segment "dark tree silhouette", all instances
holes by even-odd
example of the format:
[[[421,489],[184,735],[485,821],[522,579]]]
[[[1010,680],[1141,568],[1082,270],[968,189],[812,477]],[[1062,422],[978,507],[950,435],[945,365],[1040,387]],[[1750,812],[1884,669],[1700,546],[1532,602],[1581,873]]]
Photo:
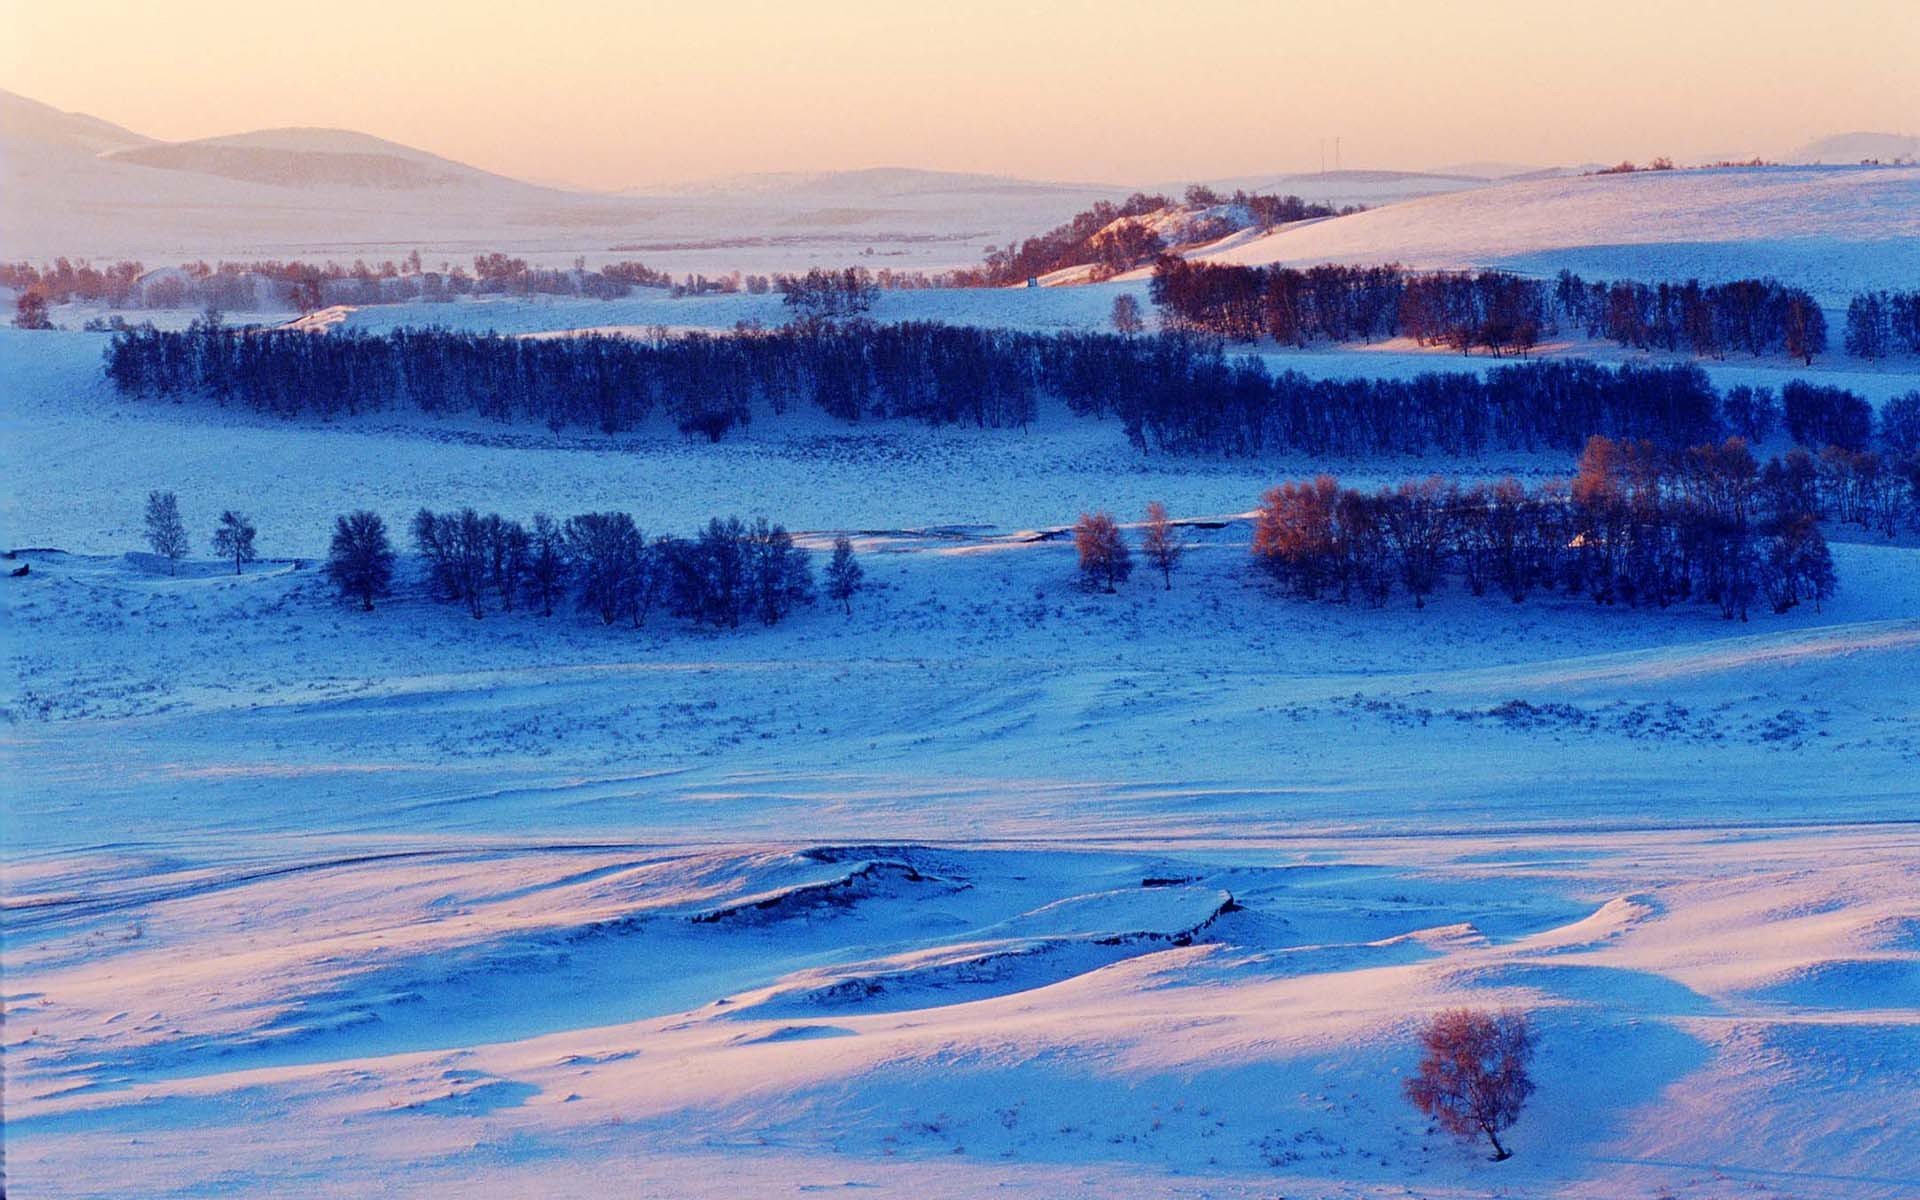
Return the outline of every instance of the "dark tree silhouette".
[[[861,589],[864,573],[863,568],[857,560],[850,540],[843,535],[835,537],[832,557],[827,568],[827,594],[830,599],[842,603],[847,614],[851,615],[851,598]]]
[[[170,574],[174,574],[177,561],[189,552],[189,540],[180,514],[176,494],[170,491],[151,491],[147,498],[144,518],[146,539],[152,551],[168,560]]]
[[[360,599],[363,611],[373,611],[375,597],[386,595],[390,590],[395,558],[382,517],[372,512],[361,510],[337,517],[325,571],[343,596]]]
[[[213,550],[222,557],[233,561],[236,575],[240,574],[244,563],[255,561],[257,557],[254,543],[257,530],[244,515],[226,509],[221,516],[212,540]]]
[[[563,530],[546,513],[535,513],[529,536],[527,582],[534,598],[541,605],[541,616],[552,616],[554,602],[564,594],[568,564],[566,539]]]

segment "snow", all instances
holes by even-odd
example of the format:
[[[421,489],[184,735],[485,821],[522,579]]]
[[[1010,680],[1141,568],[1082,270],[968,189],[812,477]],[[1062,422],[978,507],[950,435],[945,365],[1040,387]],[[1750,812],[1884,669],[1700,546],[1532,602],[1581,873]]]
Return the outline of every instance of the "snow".
[[[1415,200],[1286,230],[1199,257],[1241,265],[1396,262],[1421,269],[1496,267],[1549,276],[1564,267],[1596,277],[1714,280],[1768,274],[1806,287],[1830,303],[1867,288],[1906,288],[1920,271],[1920,168],[1916,167],[1778,167],[1664,171],[1523,181]]]
[[[1028,432],[837,424],[800,412],[707,447],[655,425],[611,438],[390,412],[330,423],[281,421],[203,404],[124,404],[99,379],[100,334],[0,332],[0,537],[31,571],[4,584],[4,952],[7,1181],[20,1196],[265,1194],[1030,1197],[1906,1197],[1920,1191],[1920,707],[1920,543],[1832,529],[1841,592],[1825,606],[1729,624],[1698,605],[1632,613],[1549,595],[1519,605],[1458,590],[1377,610],[1286,600],[1249,568],[1246,512],[1266,485],[1326,468],[1360,484],[1431,472],[1564,474],[1565,456],[1250,463],[1140,456],[1115,426],[1048,409]],[[400,529],[414,508],[468,503],[516,516],[622,507],[659,533],[731,511],[786,520],[815,554],[850,533],[870,582],[848,613],[820,604],[769,630],[609,629],[576,614],[469,616],[428,599],[413,567],[374,614],[338,603],[316,569],[335,512],[370,506]],[[1540,1031],[1539,1085],[1500,1164],[1431,1130],[1400,1098],[1421,1018],[1460,1003],[1525,1007]],[[526,334],[780,320],[777,297],[639,298],[615,302],[521,300],[330,310],[315,323],[373,331],[421,321]],[[1061,526],[1096,505],[1132,520],[1156,498],[1182,520],[1190,550],[1169,591],[1144,571],[1113,597],[1078,590]],[[876,315],[1040,329],[1099,327],[1126,282],[1074,288],[884,294]],[[139,549],[140,504],[151,487],[177,490],[198,550],[221,507],[245,508],[267,557],[241,574],[201,556],[172,573]],[[1870,366],[1833,355],[1806,373],[1769,360],[1707,364],[1721,386],[1810,375],[1884,399],[1920,385],[1908,360]],[[1326,375],[1484,369],[1491,362],[1392,345],[1266,354],[1279,365]]]

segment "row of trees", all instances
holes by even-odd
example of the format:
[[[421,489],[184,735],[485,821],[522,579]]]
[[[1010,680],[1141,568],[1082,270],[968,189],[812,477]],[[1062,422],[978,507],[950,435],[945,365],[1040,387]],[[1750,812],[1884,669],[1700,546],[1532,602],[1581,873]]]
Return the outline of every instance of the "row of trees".
[[[1258,361],[1167,350],[1137,363],[1122,360],[1112,382],[1091,392],[1070,392],[1067,403],[1083,410],[1118,415],[1135,446],[1178,454],[1249,456],[1289,452],[1344,455],[1409,454],[1475,455],[1494,449],[1577,449],[1591,432],[1683,446],[1725,434],[1718,395],[1703,371],[1693,365],[1604,367],[1579,359],[1508,365],[1480,375],[1431,372],[1404,379],[1313,379],[1291,370],[1270,375]]]
[[[1150,292],[1168,327],[1204,331],[1244,342],[1264,337],[1302,347],[1319,340],[1342,342],[1404,336],[1461,350],[1485,349],[1496,354],[1527,353],[1544,337],[1566,328],[1638,349],[1682,350],[1713,358],[1737,351],[1755,355],[1782,353],[1809,362],[1828,347],[1825,315],[1809,293],[1766,278],[1709,285],[1699,283],[1589,282],[1566,270],[1551,282],[1496,271],[1416,273],[1394,266],[1245,267],[1196,262],[1168,254],[1157,261]],[[1866,314],[1886,314],[1871,326],[1882,334],[1856,343],[1849,318],[1849,353],[1883,355],[1913,319],[1913,297],[1876,293],[1854,301]],[[1920,341],[1899,342],[1920,351]]]
[[[870,311],[878,297],[879,286],[872,274],[862,267],[833,271],[815,268],[802,275],[777,275],[774,280],[785,306],[794,312],[800,321],[816,326],[861,317]]]
[[[580,514],[561,521],[537,513],[529,524],[468,508],[445,512],[421,509],[411,522],[411,538],[434,595],[480,619],[489,611],[533,610],[546,617],[567,600],[607,625],[627,623],[638,629],[656,608],[715,628],[736,628],[749,616],[771,626],[816,597],[810,558],[781,525],[715,518],[694,537],[659,536],[649,539],[630,514],[616,511]],[[396,556],[381,517],[360,510],[337,518],[326,570],[342,594],[368,609],[392,587]],[[826,575],[826,595],[851,612],[851,600],[863,585],[863,571],[847,538],[837,538]]]
[[[873,325],[855,321],[718,335],[531,339],[407,328],[386,334],[238,331],[199,321],[185,332],[133,328],[116,334],[107,352],[106,374],[122,395],[160,398],[199,395],[278,415],[327,417],[408,405],[430,414],[470,412],[496,420],[622,432],[661,410],[687,433],[717,440],[761,410],[781,414],[796,400],[846,421],[891,417],[1002,428],[1028,425],[1043,395],[1060,399],[1076,414],[1120,418],[1135,446],[1166,452],[1248,456],[1289,451],[1342,454],[1474,454],[1496,448],[1576,450],[1590,433],[1684,446],[1733,434],[1762,440],[1784,416],[1787,431],[1804,444],[1864,450],[1872,441],[1872,406],[1842,389],[1790,382],[1781,395],[1739,386],[1720,396],[1698,366],[1629,364],[1614,369],[1575,359],[1508,364],[1484,374],[1430,373],[1406,379],[1311,379],[1294,372],[1271,373],[1257,357],[1231,358],[1217,339],[1202,335],[1039,334],[924,323]],[[1889,405],[1886,434],[1920,438],[1920,399]]]
[[[1553,307],[1567,327],[1635,349],[1656,349],[1721,358],[1734,351],[1756,356],[1778,353],[1807,362],[1827,350],[1827,325],[1823,310],[1807,292],[1770,279],[1750,279],[1703,286],[1698,280],[1652,284],[1634,281],[1590,282],[1563,270],[1552,284]]]
[[[1903,517],[1920,529],[1920,459],[1896,469],[1877,455],[1829,447],[1817,456],[1798,448],[1761,464],[1738,437],[1672,452],[1648,442],[1593,437],[1582,452],[1575,478],[1529,487],[1511,478],[1478,484],[1433,476],[1369,492],[1343,487],[1330,475],[1273,488],[1261,498],[1251,550],[1257,562],[1297,596],[1381,604],[1401,589],[1419,606],[1449,579],[1458,579],[1475,595],[1502,594],[1517,603],[1539,591],[1589,595],[1597,603],[1663,607],[1689,600],[1717,605],[1725,616],[1744,618],[1756,598],[1777,612],[1830,597],[1837,582],[1820,521],[1846,521],[1893,536]],[[1136,553],[1123,526],[1107,511],[1084,512],[1072,530],[1082,585],[1112,593],[1133,574]],[[1186,547],[1163,505],[1153,503],[1137,527],[1137,551],[1169,586]]]
[[[107,353],[106,375],[122,395],[161,398],[198,395],[282,416],[334,416],[408,405],[428,413],[473,413],[503,422],[538,421],[556,430],[579,425],[611,433],[629,429],[662,410],[686,432],[717,440],[760,408],[780,414],[798,400],[842,419],[903,418],[994,427],[1024,426],[1032,421],[1046,341],[977,328],[928,324],[844,327],[810,323],[769,331],[632,338],[595,335],[538,339],[408,328],[381,335],[354,332],[240,331],[198,321],[186,331],[133,328],[116,333]]]
[[[201,261],[148,271],[137,261],[120,261],[101,267],[62,257],[40,267],[26,262],[0,263],[0,284],[53,304],[78,301],[122,308],[210,309],[233,312],[286,310],[311,311],[328,305],[447,301],[470,295],[554,295],[609,299],[627,296],[637,288],[670,289],[680,294],[699,291],[738,291],[755,282],[762,293],[772,288],[768,277],[743,279],[737,274],[716,281],[690,275],[680,282],[640,261],[619,261],[592,269],[581,256],[568,268],[535,266],[526,260],[496,252],[475,256],[470,267],[444,261],[430,267],[416,251],[401,260],[314,263],[298,260]]]
[[[1475,596],[1494,592],[1519,602],[1538,590],[1586,594],[1598,603],[1664,606],[1690,600],[1717,605],[1724,616],[1743,619],[1757,597],[1777,611],[1829,597],[1835,586],[1834,568],[1816,517],[1785,485],[1786,466],[1777,460],[1763,469],[1739,438],[1675,453],[1648,443],[1595,438],[1585,447],[1575,479],[1529,488],[1513,479],[1469,485],[1435,476],[1370,493],[1342,487],[1330,476],[1273,488],[1261,499],[1253,543],[1255,560],[1296,595],[1384,603],[1398,586],[1419,605],[1449,578],[1459,578]]]
[[[1878,291],[1853,296],[1845,317],[1844,342],[1847,353],[1860,358],[1877,359],[1896,353],[1920,354],[1920,291],[1906,292]]]

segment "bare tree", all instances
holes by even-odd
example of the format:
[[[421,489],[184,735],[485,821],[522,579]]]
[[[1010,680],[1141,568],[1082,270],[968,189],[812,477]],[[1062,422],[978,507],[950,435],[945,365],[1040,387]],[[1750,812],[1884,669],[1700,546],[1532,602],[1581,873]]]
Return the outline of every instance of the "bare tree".
[[[1166,590],[1171,590],[1171,575],[1184,552],[1184,546],[1180,541],[1164,505],[1157,500],[1147,506],[1142,545],[1143,552],[1150,563],[1162,572]]]
[[[797,546],[783,525],[769,525],[762,516],[748,532],[748,546],[751,604],[765,624],[771,626],[785,617],[797,603],[812,603],[813,587],[809,553]]]
[[[153,491],[148,494],[145,512],[145,537],[153,552],[169,560],[169,574],[174,574],[177,561],[189,552],[189,541],[180,513],[175,493],[168,491]]]
[[[851,614],[851,597],[862,587],[863,569],[855,557],[850,540],[843,535],[835,537],[832,557],[827,568],[827,593],[830,599],[841,602],[847,614]]]
[[[1090,585],[1101,582],[1108,593],[1116,592],[1116,583],[1126,580],[1131,575],[1132,563],[1131,555],[1114,517],[1104,512],[1082,513],[1073,530],[1082,578]]]
[[[47,298],[35,289],[21,292],[16,301],[15,327],[25,330],[52,330],[54,326],[49,316]]]
[[[1425,1053],[1415,1075],[1404,1082],[1409,1101],[1454,1135],[1468,1140],[1484,1132],[1493,1147],[1495,1162],[1512,1156],[1499,1139],[1498,1132],[1513,1125],[1534,1087],[1527,1070],[1535,1044],[1526,1014],[1510,1010],[1495,1013],[1461,1008],[1441,1011],[1420,1034]]]
[[[563,594],[568,566],[566,538],[561,527],[545,513],[535,513],[529,540],[527,575],[533,595],[541,604],[543,616],[553,616],[553,602]]]
[[[1145,327],[1141,306],[1137,297],[1130,293],[1121,293],[1113,302],[1111,313],[1111,320],[1116,331],[1129,336],[1141,333]]]
[[[222,514],[212,540],[214,551],[223,558],[230,558],[234,561],[236,575],[240,574],[244,563],[255,561],[257,557],[254,545],[256,530],[252,523],[243,515],[226,509]]]

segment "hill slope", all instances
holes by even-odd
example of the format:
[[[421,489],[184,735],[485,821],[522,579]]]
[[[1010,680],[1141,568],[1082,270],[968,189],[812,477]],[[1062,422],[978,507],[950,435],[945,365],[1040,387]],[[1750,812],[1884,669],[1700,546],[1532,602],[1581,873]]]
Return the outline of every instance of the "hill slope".
[[[1852,132],[1820,138],[1801,146],[1786,156],[1786,161],[1796,163],[1858,163],[1868,159],[1889,162],[1900,159],[1910,162],[1920,157],[1920,136],[1872,132]]]
[[[305,128],[275,129],[170,143],[0,91],[0,259],[133,258],[153,264],[204,258],[397,258],[416,248],[431,262],[464,260],[479,250],[501,250],[557,266],[583,254],[597,262],[637,257],[673,273],[792,270],[864,260],[898,269],[951,267],[976,262],[988,244],[1008,242],[1117,192],[1105,187],[901,169],[739,177],[649,192],[601,195],[546,187],[489,172],[421,150],[353,131]]]
[[[1920,168],[1792,167],[1656,172],[1527,181],[1417,200],[1295,228],[1198,256],[1213,261],[1246,265],[1395,261],[1421,268],[1504,267],[1538,274],[1566,268],[1593,275],[1724,278],[1774,274],[1833,298],[1867,287],[1909,286],[1920,273]]]
[[[346,130],[307,128],[288,128],[170,143],[148,143],[112,151],[108,156],[113,161],[287,187],[336,186],[407,189],[469,185],[548,191],[377,137]]]

